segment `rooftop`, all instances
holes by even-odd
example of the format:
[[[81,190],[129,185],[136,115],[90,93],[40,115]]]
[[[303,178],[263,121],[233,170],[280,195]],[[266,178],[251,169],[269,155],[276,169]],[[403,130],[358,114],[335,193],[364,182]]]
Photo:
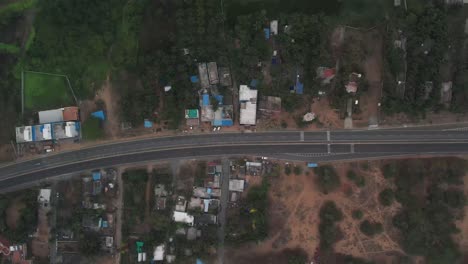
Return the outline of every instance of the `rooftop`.
[[[206,63],[200,63],[198,64],[199,78],[201,86],[201,88],[209,88],[210,84],[209,83],[208,72]]]
[[[229,191],[243,192],[244,191],[244,187],[245,181],[243,180],[242,180],[233,179],[229,180]]]
[[[280,97],[268,96],[261,96],[259,100],[259,109],[260,111],[271,112],[280,112],[281,110],[281,99]]]
[[[208,76],[210,84],[218,84],[219,82],[218,75],[218,71],[216,62],[209,62],[207,66],[208,66]]]
[[[251,89],[246,85],[240,85],[239,91],[240,111],[240,125],[255,125],[256,123],[257,98],[258,91]]]
[[[194,216],[187,214],[189,213],[183,212],[174,211],[173,214],[173,220],[176,222],[185,223],[190,225],[193,226],[194,222]]]
[[[41,124],[57,122],[61,122],[64,121],[63,116],[63,112],[64,108],[59,108],[61,109],[55,109],[51,110],[41,111],[38,112],[39,118],[39,123]]]

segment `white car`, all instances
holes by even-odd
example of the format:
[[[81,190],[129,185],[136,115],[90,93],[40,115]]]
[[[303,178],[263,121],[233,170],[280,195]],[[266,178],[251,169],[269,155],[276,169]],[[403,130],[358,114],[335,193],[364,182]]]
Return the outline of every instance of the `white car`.
[[[216,127],[213,127],[213,130],[211,131],[215,132],[216,131]]]
[[[217,131],[219,131],[221,128],[222,127],[217,127]]]

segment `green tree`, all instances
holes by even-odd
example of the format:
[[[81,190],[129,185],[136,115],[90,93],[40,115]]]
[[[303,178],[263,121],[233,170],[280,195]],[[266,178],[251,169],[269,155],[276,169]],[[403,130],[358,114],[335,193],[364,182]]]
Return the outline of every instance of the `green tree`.
[[[96,255],[99,252],[101,244],[100,238],[98,233],[94,232],[86,232],[82,235],[84,236],[79,240],[79,244],[80,252],[85,255],[88,256]]]
[[[357,220],[359,220],[363,218],[363,212],[360,210],[353,210],[352,213],[352,217]]]
[[[383,231],[383,227],[381,223],[373,223],[367,220],[364,220],[360,225],[360,229],[362,233],[368,236],[373,236],[382,232]]]
[[[293,171],[295,175],[299,175],[301,174],[303,170],[302,166],[298,165],[294,166],[294,167]]]
[[[316,181],[320,188],[322,192],[326,194],[333,191],[337,189],[340,185],[341,184],[340,179],[333,167],[329,166],[320,166],[322,167],[315,168],[314,171],[317,176]]]
[[[392,189],[388,188],[380,192],[379,197],[379,202],[384,206],[389,206],[393,203],[394,199],[394,193]]]
[[[286,165],[284,169],[284,171],[286,175],[290,175],[292,172],[291,166],[287,165]]]

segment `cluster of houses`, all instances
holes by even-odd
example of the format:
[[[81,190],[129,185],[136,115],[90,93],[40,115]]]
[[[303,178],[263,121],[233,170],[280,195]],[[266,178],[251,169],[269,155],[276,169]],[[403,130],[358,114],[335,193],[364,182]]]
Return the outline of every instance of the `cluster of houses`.
[[[186,125],[191,128],[204,124],[209,124],[213,127],[230,127],[234,125],[234,109],[233,105],[227,102],[232,102],[232,99],[225,98],[218,90],[225,89],[232,85],[231,75],[228,68],[222,67],[218,68],[216,62],[210,62],[208,63],[198,63],[198,69],[199,75],[190,77],[193,83],[200,83],[201,90],[199,92],[199,108],[189,109],[185,110]],[[239,108],[239,124],[248,127],[256,125],[257,119],[257,112],[260,112],[262,117],[281,113],[281,98],[269,96],[259,97],[256,88],[256,81],[249,85],[239,85],[239,98],[238,102]]]
[[[16,127],[16,143],[30,143],[47,141],[70,140],[75,140],[80,138],[81,132],[81,125],[79,115],[79,107],[66,107],[62,108],[37,112],[38,119],[38,123],[34,125]]]
[[[96,170],[91,173],[91,176],[86,176],[82,178],[82,207],[86,209],[92,209],[87,212],[94,212],[83,215],[82,224],[83,229],[87,230],[91,230],[99,233],[101,237],[101,251],[109,253],[114,253],[115,249],[114,243],[115,223],[114,219],[115,209],[109,206],[105,203],[104,196],[115,197],[117,192],[116,186],[117,172],[113,169],[108,169],[104,171],[100,170]]]

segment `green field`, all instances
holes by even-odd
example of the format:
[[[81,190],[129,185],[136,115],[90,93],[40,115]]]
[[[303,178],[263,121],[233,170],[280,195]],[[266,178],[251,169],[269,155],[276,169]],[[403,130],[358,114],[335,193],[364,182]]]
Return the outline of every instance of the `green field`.
[[[72,92],[69,87],[66,78],[62,76],[44,74],[28,72],[24,72],[24,104],[25,109],[33,111],[44,110],[68,106],[76,105]]]

